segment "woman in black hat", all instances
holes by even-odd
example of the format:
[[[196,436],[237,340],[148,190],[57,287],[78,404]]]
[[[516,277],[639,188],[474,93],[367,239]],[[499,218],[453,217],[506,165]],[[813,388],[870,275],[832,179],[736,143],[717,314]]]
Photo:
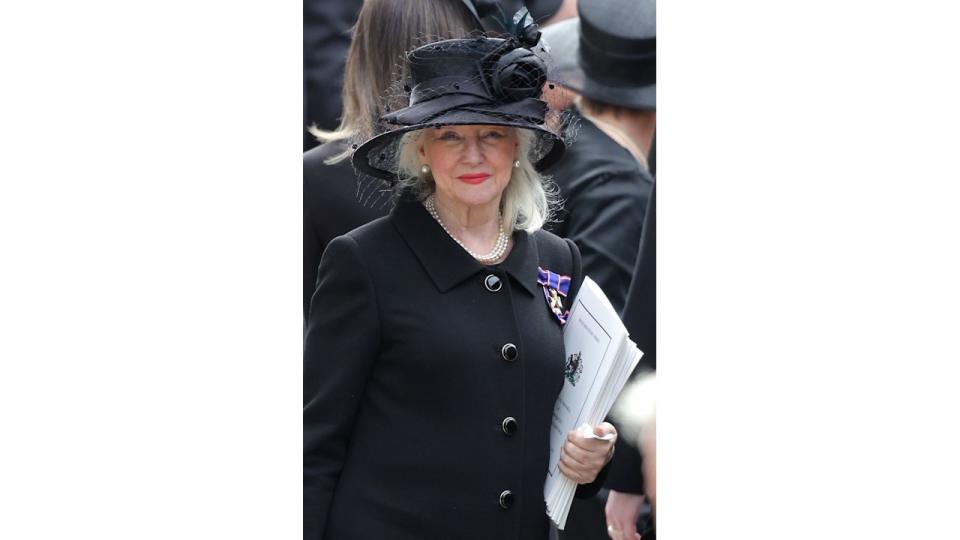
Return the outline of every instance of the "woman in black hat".
[[[373,185],[360,183],[349,163],[351,139],[364,139],[372,135],[377,120],[392,103],[383,103],[384,96],[395,98],[387,92],[399,69],[402,73],[404,53],[425,42],[479,34],[484,27],[495,28],[490,16],[497,11],[497,0],[463,0],[459,2],[447,0],[364,0],[354,25],[345,64],[340,66],[343,72],[342,109],[338,127],[327,132],[311,125],[310,135],[324,144],[303,154],[303,241],[303,306],[304,320],[308,315],[311,297],[316,288],[317,268],[326,245],[335,237],[386,214],[390,210],[388,194]],[[527,1],[536,20],[553,15],[562,6],[559,0]],[[330,81],[312,80],[313,87],[328,85]],[[337,13],[345,9],[339,3]],[[336,26],[337,21],[325,21]]]
[[[305,538],[356,539],[547,539],[549,530],[543,491],[548,465],[552,415],[564,378],[562,324],[583,277],[576,246],[539,229],[550,213],[550,199],[537,170],[562,155],[564,141],[544,126],[545,104],[538,99],[545,73],[535,25],[520,24],[507,39],[484,38],[448,40],[418,48],[409,55],[411,75],[409,106],[383,117],[393,127],[356,148],[352,161],[361,172],[389,183],[399,195],[391,214],[333,240],[323,255],[305,341],[304,478]],[[582,485],[579,495],[589,496],[599,486],[601,473],[612,454],[613,442],[569,433],[559,470]],[[612,426],[603,423],[595,433],[617,435]]]

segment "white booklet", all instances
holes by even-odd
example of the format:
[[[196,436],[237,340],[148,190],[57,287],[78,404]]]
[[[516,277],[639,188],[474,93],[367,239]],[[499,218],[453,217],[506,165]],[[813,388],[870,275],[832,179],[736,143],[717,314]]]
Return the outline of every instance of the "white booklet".
[[[579,427],[592,435],[592,427],[603,421],[642,355],[633,342],[615,310],[598,285],[587,276],[579,291],[564,328],[565,368],[565,381],[555,406],[551,429],[550,459],[544,490],[548,516],[560,530],[564,528],[577,484],[559,471],[560,452],[568,431]]]

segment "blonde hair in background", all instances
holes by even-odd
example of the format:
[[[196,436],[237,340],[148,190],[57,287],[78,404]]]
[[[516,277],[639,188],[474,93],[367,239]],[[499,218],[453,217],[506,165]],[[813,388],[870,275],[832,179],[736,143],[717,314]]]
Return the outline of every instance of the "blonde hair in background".
[[[352,139],[366,140],[374,134],[374,128],[385,104],[393,108],[406,107],[407,103],[385,103],[385,97],[393,84],[406,78],[405,54],[428,40],[467,37],[472,31],[476,23],[462,2],[447,0],[364,0],[354,28],[345,66],[342,94],[343,109],[339,126],[331,131],[325,131],[312,124],[307,130],[321,142]],[[348,149],[326,160],[327,165],[337,163],[351,156],[352,149]]]
[[[535,142],[536,135],[529,130],[513,128],[517,131],[520,147],[520,167],[512,169],[511,179],[502,196],[501,205],[505,232],[510,235],[516,230],[523,230],[531,233],[541,228],[550,219],[557,204],[557,189],[555,185],[537,172],[530,160],[529,153]],[[412,192],[419,200],[423,200],[435,191],[435,185],[432,176],[420,173],[421,165],[418,155],[419,140],[424,130],[417,130],[402,135],[399,142],[398,177],[397,190]]]

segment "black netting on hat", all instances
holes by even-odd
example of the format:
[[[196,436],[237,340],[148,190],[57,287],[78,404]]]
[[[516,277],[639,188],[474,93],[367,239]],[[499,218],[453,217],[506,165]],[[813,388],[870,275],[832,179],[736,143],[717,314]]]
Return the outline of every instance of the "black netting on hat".
[[[418,47],[407,55],[406,76],[398,79],[384,98],[384,113],[373,137],[363,141],[351,141],[356,147],[352,161],[359,173],[380,183],[376,189],[382,190],[394,184],[400,171],[400,144],[405,134],[448,125],[498,125],[525,130],[533,135],[526,157],[540,171],[557,161],[576,134],[577,128],[569,111],[550,108],[541,98],[551,68],[549,48],[530,18],[521,12],[505,26],[507,31],[500,37],[479,36],[462,39],[441,40]]]

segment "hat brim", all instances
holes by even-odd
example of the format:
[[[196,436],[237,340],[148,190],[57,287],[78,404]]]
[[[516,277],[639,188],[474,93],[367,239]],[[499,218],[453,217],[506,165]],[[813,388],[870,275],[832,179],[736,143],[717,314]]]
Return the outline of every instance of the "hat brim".
[[[641,110],[656,110],[656,84],[650,85],[638,88],[628,87],[616,87],[602,84],[587,77],[580,69],[567,69],[562,71],[558,70],[554,73],[554,77],[551,81],[592,100],[609,104]]]
[[[641,110],[656,110],[656,84],[637,88],[615,87],[601,84],[585,76],[582,86],[579,90],[573,89],[591,100]]]
[[[565,143],[557,134],[542,125],[518,121],[491,114],[460,110],[454,110],[423,123],[399,127],[376,136],[365,142],[354,151],[352,161],[354,168],[363,174],[384,180],[391,184],[397,182],[398,144],[402,135],[419,130],[451,125],[492,125],[531,130],[537,135],[537,157],[532,161],[537,171],[543,171],[561,158],[565,150]]]

